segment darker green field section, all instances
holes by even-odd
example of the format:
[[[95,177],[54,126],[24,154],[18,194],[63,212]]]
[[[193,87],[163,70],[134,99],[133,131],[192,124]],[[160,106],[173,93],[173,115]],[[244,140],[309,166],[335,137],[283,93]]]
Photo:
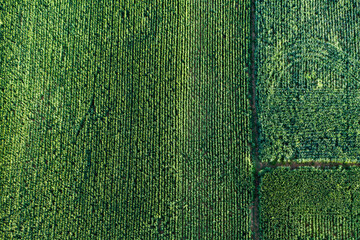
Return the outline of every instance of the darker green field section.
[[[260,135],[260,157],[263,162],[318,161],[358,162],[359,158],[360,117],[359,113],[360,61],[360,39],[357,33],[360,26],[360,1],[352,0],[333,1],[327,0],[311,0],[307,1],[287,0],[276,1],[268,0],[256,0],[257,44],[256,59],[257,69],[257,106],[259,115]]]
[[[295,170],[291,170],[288,168],[278,168],[274,170],[263,170],[262,175],[260,195],[261,211],[261,228],[263,239],[320,239],[360,239],[360,200],[359,202],[360,170],[356,167],[345,169],[343,168],[323,170],[309,167],[305,167]]]
[[[164,1],[73,1],[61,0],[13,1],[7,0],[0,4],[0,112],[1,116],[0,149],[1,186],[0,199],[0,238],[5,239],[245,239],[251,239],[250,210],[253,193],[252,163],[250,157],[251,136],[248,97],[249,88],[247,74],[249,35],[249,1],[194,1],[190,0]]]

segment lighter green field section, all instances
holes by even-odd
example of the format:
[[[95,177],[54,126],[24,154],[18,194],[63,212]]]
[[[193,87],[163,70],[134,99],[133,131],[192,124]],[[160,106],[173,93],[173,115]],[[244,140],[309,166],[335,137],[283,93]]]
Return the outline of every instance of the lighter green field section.
[[[261,229],[264,240],[287,239],[312,239],[316,240],[331,239],[360,239],[360,169],[356,168],[344,169],[334,169],[322,170],[308,167],[295,170],[291,170],[288,168],[279,168],[262,173],[260,196],[261,210]]]
[[[262,161],[268,162],[287,161],[328,161],[355,162],[359,161],[360,141],[360,96],[359,92],[360,84],[360,38],[358,32],[360,28],[360,2],[355,0],[311,0],[307,1],[287,0],[274,1],[270,0],[257,1],[256,19],[258,36],[256,59],[258,71],[257,88],[259,123],[261,128],[260,147],[260,154]]]
[[[249,15],[248,1],[162,1],[9,1],[3,2],[0,11],[1,42],[0,96],[1,106],[0,158],[1,170],[0,216],[0,239],[251,239],[250,208],[254,181],[251,174],[248,93],[248,79],[245,69],[248,55]]]
[[[249,1],[216,1],[212,2],[202,1],[191,1],[187,22],[189,24],[187,44],[189,60],[187,73],[188,77],[181,85],[179,105],[181,112],[180,120],[182,128],[180,139],[181,146],[179,150],[183,169],[182,181],[181,185],[184,207],[181,211],[181,236],[187,239],[251,239],[250,224],[250,209],[253,186],[253,178],[251,172],[250,148],[251,136],[249,117],[250,111],[247,97],[249,90],[246,68],[249,44],[248,39],[250,28]]]

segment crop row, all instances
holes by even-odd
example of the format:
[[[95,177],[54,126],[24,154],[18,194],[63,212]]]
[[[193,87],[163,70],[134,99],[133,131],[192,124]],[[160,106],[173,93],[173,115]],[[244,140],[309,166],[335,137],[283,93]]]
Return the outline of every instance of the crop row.
[[[1,124],[1,143],[2,190],[0,194],[0,239],[167,239],[220,238],[251,239],[250,208],[253,191],[252,165],[250,159],[250,133],[247,74],[249,22],[249,1],[217,1],[213,2],[184,0],[163,2],[159,0],[137,1],[133,0],[119,1],[9,1],[1,6],[2,35],[6,41],[1,42],[1,116],[5,116],[6,124]]]

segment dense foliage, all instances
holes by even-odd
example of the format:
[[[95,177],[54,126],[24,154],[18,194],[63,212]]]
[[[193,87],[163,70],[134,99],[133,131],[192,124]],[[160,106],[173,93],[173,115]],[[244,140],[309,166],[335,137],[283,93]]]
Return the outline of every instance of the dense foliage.
[[[172,1],[144,0],[91,0],[87,1],[49,0],[6,0],[0,3],[0,90],[1,118],[0,147],[1,181],[0,204],[0,239],[251,239],[250,208],[253,190],[252,165],[250,159],[250,132],[248,98],[248,79],[246,70],[249,40],[249,1],[209,1],[181,0]]]
[[[260,145],[260,153],[262,161],[271,162],[296,160],[301,161],[317,160],[322,161],[355,161],[359,160],[360,118],[360,96],[358,90],[360,86],[360,37],[358,33],[360,26],[360,2],[355,0],[320,1],[316,0],[303,1],[291,0],[274,1],[270,0],[257,0],[257,21],[258,42],[257,59],[258,75],[257,84],[259,123],[261,128]]]
[[[250,158],[250,149],[251,135],[249,118],[248,93],[248,74],[246,70],[248,52],[250,24],[249,5],[250,1],[246,0],[228,1],[218,0],[210,2],[205,0],[194,0],[189,2],[189,12],[187,16],[188,31],[186,53],[189,58],[188,71],[188,77],[180,83],[179,100],[181,135],[179,139],[181,147],[179,151],[181,155],[182,169],[182,203],[186,206],[179,217],[182,234],[179,238],[194,239],[251,239],[250,222],[250,208],[253,191],[252,164]]]
[[[262,175],[260,194],[261,212],[261,227],[264,240],[289,239],[360,239],[360,169],[354,167],[349,169],[340,168],[323,170],[309,167],[304,167],[296,170],[291,170],[288,168],[269,169],[263,170]]]

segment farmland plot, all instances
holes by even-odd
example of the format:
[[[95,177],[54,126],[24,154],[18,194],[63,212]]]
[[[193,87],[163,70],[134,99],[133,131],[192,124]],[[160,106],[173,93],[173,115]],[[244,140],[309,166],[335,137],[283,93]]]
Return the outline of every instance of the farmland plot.
[[[5,1],[2,9],[6,47],[6,61],[2,62],[2,80],[4,84],[4,112],[10,120],[6,122],[6,154],[1,156],[1,161],[6,163],[0,198],[1,239],[168,239],[175,238],[179,200],[178,187],[180,166],[176,156],[176,96],[175,87],[178,79],[184,78],[184,66],[180,66],[181,45],[177,40],[185,37],[184,15],[186,8],[183,2],[159,5],[156,1],[141,2],[135,1]]]
[[[357,168],[343,169],[344,168],[323,170],[309,167],[304,167],[293,171],[288,168],[280,168],[268,170],[263,170],[261,184],[260,196],[261,210],[261,229],[264,240],[287,239],[360,239],[360,193],[359,189],[360,185],[360,170]]]
[[[218,238],[251,239],[250,210],[253,189],[252,166],[250,159],[250,131],[246,64],[248,60],[249,1],[216,1],[210,4],[206,1],[160,1],[156,0],[140,1],[78,1],[56,0],[17,1],[7,0],[0,5],[1,48],[0,85],[1,117],[0,146],[1,182],[0,205],[0,239],[173,239]]]
[[[303,1],[287,0],[274,1],[268,0],[256,1],[257,43],[256,61],[257,65],[257,106],[259,115],[260,135],[260,155],[263,162],[291,161],[312,161],[310,160],[353,162],[359,160],[360,141],[360,54],[360,37],[358,33],[360,26],[360,2],[355,0],[322,1],[316,0]]]
[[[181,226],[182,236],[189,240],[194,238],[203,239],[251,239],[250,222],[250,209],[253,186],[253,179],[251,173],[250,147],[251,137],[248,98],[248,76],[246,68],[249,41],[248,41],[250,17],[249,13],[250,1],[225,1],[219,0],[211,2],[202,0],[198,1],[190,1],[189,20],[189,42],[187,42],[189,61],[188,77],[182,82],[181,87],[179,104],[181,111],[181,124],[183,131],[180,139],[181,145],[180,154],[183,170],[182,194],[186,208],[182,209]]]

